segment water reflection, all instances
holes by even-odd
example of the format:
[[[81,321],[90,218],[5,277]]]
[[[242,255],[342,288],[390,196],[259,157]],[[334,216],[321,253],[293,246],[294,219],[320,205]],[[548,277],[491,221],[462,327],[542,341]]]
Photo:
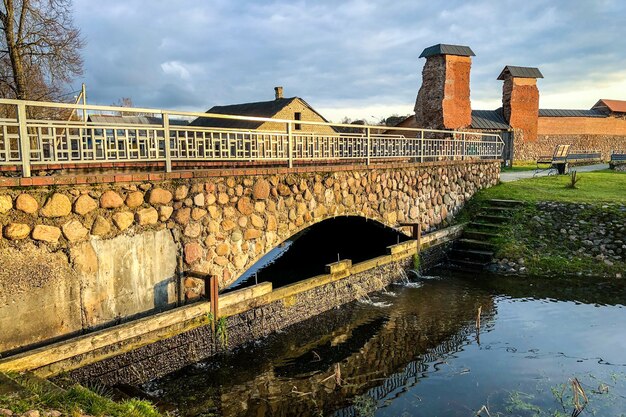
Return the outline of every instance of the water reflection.
[[[417,415],[464,416],[474,414],[487,403],[492,411],[512,415],[543,415],[536,407],[550,413],[572,411],[555,402],[553,389],[577,374],[586,385],[610,382],[612,403],[600,395],[593,409],[603,415],[626,408],[626,387],[624,383],[626,340],[626,317],[622,308],[626,287],[622,281],[598,281],[542,280],[494,277],[464,277],[441,271],[443,279],[424,280],[418,288],[392,286],[389,293],[375,296],[372,303],[354,303],[331,311],[234,353],[189,368],[147,385],[167,407],[179,409],[182,416],[197,416],[212,410],[223,416],[356,416],[371,412],[377,416]],[[475,325],[478,306],[482,307],[480,344]],[[390,307],[375,307],[380,300]]]
[[[393,295],[378,295],[392,306],[381,308],[366,304],[355,303],[304,323],[282,335],[275,336],[258,347],[246,349],[221,359],[219,368],[209,371],[200,365],[159,382],[165,401],[181,402],[180,382],[185,379],[184,393],[191,387],[206,387],[218,401],[221,414],[225,416],[266,416],[315,415],[321,410],[324,414],[349,405],[353,397],[374,388],[376,398],[383,398],[386,394],[411,381],[415,383],[419,377],[436,370],[446,357],[458,351],[474,337],[477,307],[481,304],[485,323],[489,323],[494,310],[493,298],[487,294],[471,294],[466,291],[451,289],[459,283],[439,279],[419,288],[398,288]],[[337,363],[341,376],[335,377]],[[300,337],[305,334],[317,337]]]

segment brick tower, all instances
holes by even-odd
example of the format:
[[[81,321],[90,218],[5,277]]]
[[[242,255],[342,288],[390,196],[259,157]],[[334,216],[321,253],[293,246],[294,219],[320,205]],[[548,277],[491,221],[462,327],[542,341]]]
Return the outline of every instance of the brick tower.
[[[497,79],[504,81],[502,101],[504,117],[511,127],[522,132],[523,136],[523,142],[533,142],[537,140],[538,117],[539,107],[539,93],[537,85],[537,78],[543,78],[543,76],[537,68],[512,66],[505,66]]]
[[[420,58],[427,58],[422,73],[422,85],[418,93],[415,106],[415,113],[416,121],[419,127],[435,129],[456,129],[471,126],[470,79],[471,56],[475,56],[474,52],[467,46],[438,44],[427,48],[421,53]]]

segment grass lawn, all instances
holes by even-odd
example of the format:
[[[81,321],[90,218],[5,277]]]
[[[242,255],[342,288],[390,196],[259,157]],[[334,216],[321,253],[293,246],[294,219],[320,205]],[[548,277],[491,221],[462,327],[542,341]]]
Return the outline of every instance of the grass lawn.
[[[565,186],[570,182],[570,175],[540,177],[515,181],[501,184],[479,192],[477,196],[477,200],[494,199],[509,199],[533,202],[540,201],[552,201],[582,203],[617,203],[626,204],[626,172],[608,170],[576,174],[579,179],[576,190]]]

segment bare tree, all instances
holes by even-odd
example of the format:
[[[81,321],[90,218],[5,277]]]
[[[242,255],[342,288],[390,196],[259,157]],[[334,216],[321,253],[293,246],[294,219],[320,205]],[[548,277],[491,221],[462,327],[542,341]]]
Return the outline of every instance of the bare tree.
[[[82,60],[80,53],[83,43],[78,29],[73,26],[71,0],[3,0],[0,10],[0,23],[3,35],[0,39],[0,93],[7,97],[11,96],[19,99],[42,100],[60,99],[63,95],[65,86],[76,76],[82,74]]]

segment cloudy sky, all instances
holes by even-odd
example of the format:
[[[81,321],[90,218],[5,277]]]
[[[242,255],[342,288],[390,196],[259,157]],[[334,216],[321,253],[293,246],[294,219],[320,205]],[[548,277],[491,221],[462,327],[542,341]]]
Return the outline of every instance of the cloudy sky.
[[[495,80],[504,65],[538,66],[545,76],[539,83],[542,108],[589,108],[600,98],[626,99],[626,2],[622,0],[494,0],[470,1],[394,0],[320,0],[316,1],[184,0],[74,0],[75,21],[87,42],[84,50],[85,72],[82,81],[86,82],[89,102],[93,104],[110,104],[122,97],[130,97],[136,106],[204,111],[212,106],[273,99],[273,86],[283,85],[286,97],[301,96],[330,120],[339,121],[342,117],[365,118],[372,122],[390,114],[411,114],[419,85],[424,59],[417,58],[425,47],[439,43],[469,45],[474,51],[471,78],[471,96],[473,109],[493,109],[500,105],[502,82]]]

